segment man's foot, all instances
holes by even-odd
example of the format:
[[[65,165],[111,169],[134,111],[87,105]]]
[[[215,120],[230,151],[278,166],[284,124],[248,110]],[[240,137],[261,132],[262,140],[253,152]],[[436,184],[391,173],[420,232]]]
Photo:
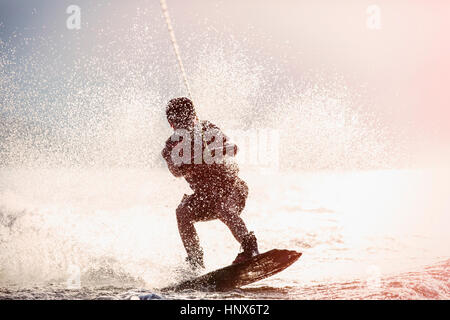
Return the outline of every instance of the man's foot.
[[[241,245],[243,252],[239,253],[235,259],[232,264],[236,264],[244,262],[259,254],[259,252],[257,244],[257,240],[253,232],[250,232],[246,235],[245,235]]]
[[[205,268],[204,265],[203,258],[202,256],[192,257],[188,256],[187,258],[186,256],[186,261],[190,266],[193,271],[198,271]]]

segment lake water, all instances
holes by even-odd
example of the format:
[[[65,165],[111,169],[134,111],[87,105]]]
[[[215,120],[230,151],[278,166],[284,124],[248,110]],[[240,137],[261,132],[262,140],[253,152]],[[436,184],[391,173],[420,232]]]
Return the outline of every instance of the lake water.
[[[0,299],[136,299],[143,294],[153,293],[167,299],[450,299],[450,236],[448,230],[450,219],[450,171],[446,169],[324,172],[281,171],[277,172],[243,170],[240,175],[249,183],[250,195],[242,216],[250,229],[256,233],[261,253],[277,247],[300,251],[304,254],[295,264],[275,276],[231,292],[221,293],[190,292],[162,293],[158,289],[182,280],[186,277],[185,254],[176,225],[175,210],[184,193],[192,192],[183,180],[173,178],[166,169],[1,169],[0,178]],[[240,247],[225,226],[218,221],[196,223],[205,256],[206,272],[231,264]]]

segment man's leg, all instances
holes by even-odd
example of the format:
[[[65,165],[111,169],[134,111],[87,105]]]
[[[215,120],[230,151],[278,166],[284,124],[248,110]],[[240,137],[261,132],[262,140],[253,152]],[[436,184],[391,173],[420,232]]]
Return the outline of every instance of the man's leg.
[[[240,212],[236,210],[232,209],[230,210],[226,210],[226,211],[219,214],[219,219],[228,227],[235,238],[239,243],[242,243],[244,236],[248,234],[248,230],[242,218],[239,216]]]
[[[248,230],[243,220],[240,215],[243,210],[245,206],[246,200],[248,196],[248,188],[245,182],[244,183],[241,179],[240,183],[236,183],[226,198],[221,203],[220,207],[220,211],[218,214],[218,218],[229,228],[236,240],[241,244],[244,238],[248,233]]]
[[[233,262],[235,264],[243,262],[259,254],[257,240],[253,232],[249,232],[242,218],[238,215],[240,211],[238,213],[233,209],[229,210],[225,210],[219,215],[219,219],[226,224],[236,239],[241,245],[243,251],[239,253]]]
[[[253,256],[259,254],[256,237],[253,232],[249,232],[243,220],[240,215],[245,206],[246,199],[248,195],[248,189],[246,184],[242,183],[240,188],[234,189],[224,203],[222,203],[220,212],[218,214],[218,218],[229,228],[236,240],[240,243],[243,250],[232,263],[239,263],[251,258]]]
[[[194,225],[196,221],[194,213],[195,207],[195,200],[194,195],[185,195],[182,201],[176,210],[176,214],[177,218],[179,233],[188,256],[187,260],[194,268],[199,267],[204,267],[203,258],[203,251],[200,245],[200,242],[196,231]]]

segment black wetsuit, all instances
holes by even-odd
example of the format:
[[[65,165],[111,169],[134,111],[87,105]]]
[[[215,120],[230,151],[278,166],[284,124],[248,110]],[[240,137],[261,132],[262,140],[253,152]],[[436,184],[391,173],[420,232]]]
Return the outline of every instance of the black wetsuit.
[[[228,155],[219,158],[221,161],[210,163],[206,163],[205,159],[194,160],[194,154],[192,155],[190,163],[174,164],[171,158],[172,149],[179,143],[183,142],[182,139],[175,142],[170,137],[167,141],[162,154],[168,165],[169,169],[175,176],[179,177],[183,176],[189,184],[194,193],[190,195],[184,195],[179,208],[181,207],[189,212],[194,222],[217,219],[219,215],[224,216],[228,214],[240,214],[244,208],[248,193],[248,188],[246,183],[238,177],[239,170],[236,164],[229,161],[229,155],[235,156],[238,147],[228,142],[228,138],[224,135],[218,127],[208,121],[200,121],[195,129],[189,130],[191,137],[191,150],[193,154],[196,147],[200,150],[195,144],[201,143],[202,156],[205,149],[213,155],[219,152],[224,156],[228,149]],[[218,150],[210,150],[209,146],[211,146],[215,139],[210,140],[204,139],[208,132],[213,134],[216,138],[222,139],[223,148]],[[195,140],[193,135],[201,133],[203,138]]]

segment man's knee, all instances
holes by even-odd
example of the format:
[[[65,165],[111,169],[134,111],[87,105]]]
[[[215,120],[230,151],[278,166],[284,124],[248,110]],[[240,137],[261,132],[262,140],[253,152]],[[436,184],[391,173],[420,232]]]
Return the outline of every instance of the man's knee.
[[[191,213],[189,201],[189,196],[185,194],[179,206],[177,207],[176,212],[177,221],[180,223],[187,223],[191,222]]]
[[[187,208],[182,204],[179,205],[176,210],[176,214],[177,220],[179,223],[183,223],[187,221],[188,215]]]

